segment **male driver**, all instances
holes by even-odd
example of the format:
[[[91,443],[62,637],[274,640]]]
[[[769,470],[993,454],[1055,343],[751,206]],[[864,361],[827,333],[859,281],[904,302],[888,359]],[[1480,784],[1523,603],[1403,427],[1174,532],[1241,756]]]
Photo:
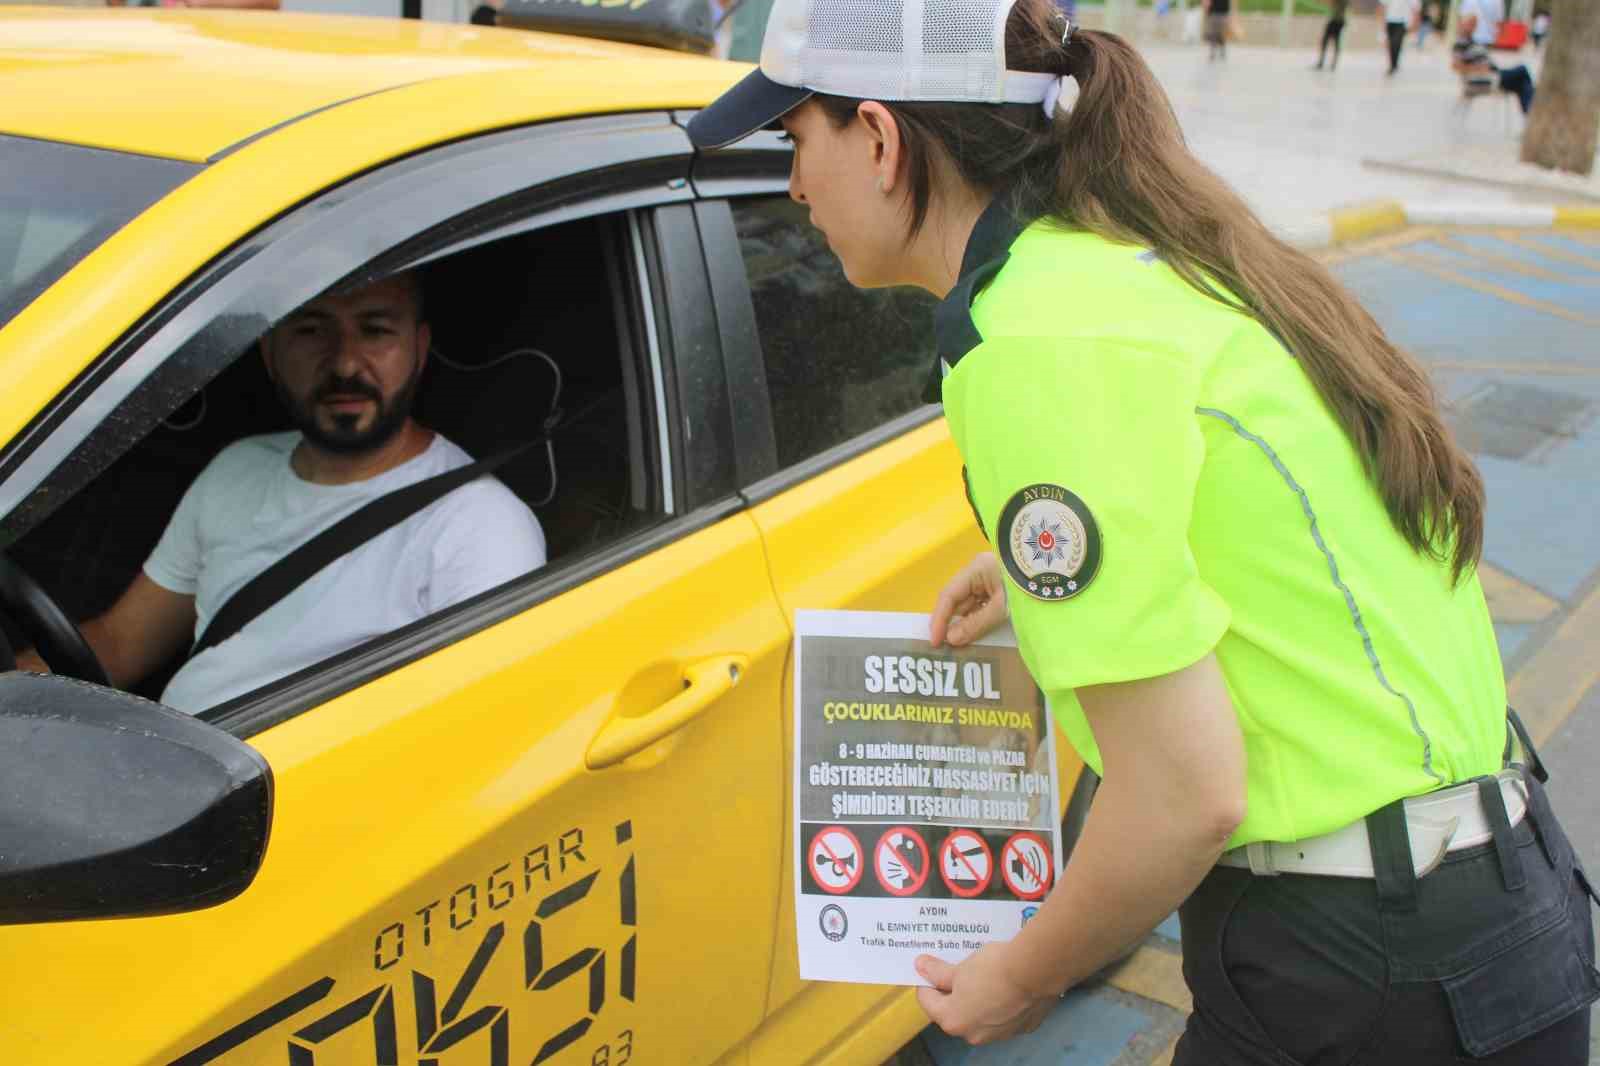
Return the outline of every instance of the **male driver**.
[[[398,275],[349,292],[322,295],[291,314],[260,341],[265,367],[298,431],[246,438],[225,448],[191,484],[145,567],[110,610],[80,627],[115,686],[133,685],[201,635],[215,614],[239,588],[293,549],[375,498],[472,461],[467,452],[411,419],[411,406],[429,347],[430,329],[421,318],[421,290],[415,275]],[[196,713],[535,569],[546,562],[544,535],[530,509],[502,484],[487,475],[461,486],[327,566],[231,636],[188,660],[167,685],[161,702]],[[21,666],[36,669],[42,664],[31,654]]]

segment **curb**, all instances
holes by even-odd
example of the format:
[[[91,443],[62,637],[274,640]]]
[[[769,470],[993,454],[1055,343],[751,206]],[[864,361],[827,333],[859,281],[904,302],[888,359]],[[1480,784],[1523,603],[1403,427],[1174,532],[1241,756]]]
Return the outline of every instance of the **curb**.
[[[1280,228],[1279,235],[1295,246],[1311,249],[1330,247],[1396,231],[1410,225],[1505,226],[1523,228],[1535,228],[1559,226],[1600,228],[1600,205],[1586,204],[1558,205],[1499,205],[1408,203],[1393,201],[1380,202],[1334,210],[1297,226]]]

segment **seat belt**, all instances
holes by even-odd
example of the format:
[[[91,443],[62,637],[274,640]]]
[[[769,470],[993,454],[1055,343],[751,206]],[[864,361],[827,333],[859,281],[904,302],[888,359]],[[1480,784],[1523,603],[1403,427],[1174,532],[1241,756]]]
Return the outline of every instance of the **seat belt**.
[[[232,595],[216,613],[190,651],[190,659],[239,632],[245,626],[332,563],[416,513],[458,487],[491,472],[536,445],[547,442],[542,435],[484,459],[402,487],[376,498],[316,535],[262,571]]]

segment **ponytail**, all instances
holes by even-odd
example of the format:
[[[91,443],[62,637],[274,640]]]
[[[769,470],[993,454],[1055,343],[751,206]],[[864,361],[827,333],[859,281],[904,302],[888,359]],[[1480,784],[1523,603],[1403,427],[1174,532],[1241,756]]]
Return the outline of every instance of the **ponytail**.
[[[949,166],[966,184],[989,195],[1009,194],[1021,218],[1046,217],[1115,241],[1150,247],[1193,288],[1256,319],[1292,352],[1356,448],[1395,528],[1415,550],[1449,563],[1456,582],[1478,561],[1482,550],[1484,491],[1478,471],[1443,422],[1432,386],[1420,364],[1392,345],[1376,322],[1321,264],[1274,236],[1230,187],[1189,152],[1169,102],[1152,72],[1133,48],[1114,34],[1075,30],[1063,45],[1061,16],[1050,0],[1018,0],[1007,24],[1008,68],[1073,77],[1080,90],[1072,109],[1049,116],[1033,104],[885,103],[901,126],[910,192],[908,234],[914,236],[927,220],[937,164]],[[817,96],[835,126],[852,120],[859,101]]]

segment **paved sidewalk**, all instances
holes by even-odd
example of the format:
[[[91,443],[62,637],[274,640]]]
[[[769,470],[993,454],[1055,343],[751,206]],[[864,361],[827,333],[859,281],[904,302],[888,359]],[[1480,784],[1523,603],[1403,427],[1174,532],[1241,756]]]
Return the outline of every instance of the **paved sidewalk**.
[[[1447,169],[1460,160],[1475,160],[1480,171],[1491,162],[1516,168],[1523,122],[1520,112],[1504,113],[1499,99],[1484,98],[1459,111],[1459,81],[1448,69],[1447,48],[1432,38],[1420,53],[1409,42],[1398,75],[1385,78],[1386,58],[1375,51],[1346,51],[1336,72],[1312,72],[1313,52],[1291,49],[1233,46],[1226,61],[1210,63],[1202,46],[1149,45],[1141,48],[1172,100],[1192,149],[1236,188],[1264,220],[1279,230],[1291,230],[1323,212],[1382,199],[1476,205],[1572,203],[1582,198],[1567,190],[1529,186],[1521,188],[1375,167],[1364,160],[1410,161],[1417,166]],[[1354,19],[1345,34],[1375,33],[1371,20]],[[1519,58],[1536,66],[1531,51]],[[1600,198],[1600,179],[1594,180],[1595,195]]]

